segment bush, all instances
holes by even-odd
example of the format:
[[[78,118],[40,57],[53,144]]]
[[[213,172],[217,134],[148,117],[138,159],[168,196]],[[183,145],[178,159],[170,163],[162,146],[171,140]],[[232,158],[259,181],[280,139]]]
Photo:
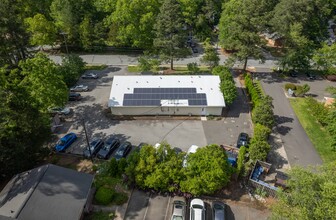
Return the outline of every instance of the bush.
[[[271,129],[275,123],[273,110],[272,99],[270,96],[266,96],[261,99],[253,110],[252,113],[252,119],[253,123],[260,124],[267,127]]]
[[[286,83],[285,86],[285,90],[288,91],[288,89],[295,90],[296,90],[296,85],[292,83]]]
[[[296,96],[302,96],[306,94],[310,89],[309,85],[305,84],[302,86],[296,86],[296,88],[295,92],[294,92]]]
[[[241,176],[244,172],[244,164],[245,160],[246,148],[247,147],[244,146],[240,147],[238,155],[237,168],[237,172],[238,176]]]
[[[107,205],[111,203],[115,195],[115,191],[109,188],[103,187],[99,187],[97,191],[95,197],[96,202],[100,205]]]
[[[259,90],[259,88],[256,88],[254,84],[250,74],[246,74],[244,80],[245,78],[245,85],[247,89],[247,91],[250,97],[253,104],[253,107],[257,106],[259,102],[262,97],[262,93]]]
[[[193,73],[198,73],[200,70],[200,68],[199,68],[197,63],[195,62],[191,63],[188,63],[187,66],[188,71],[192,72]]]
[[[123,193],[116,193],[114,197],[113,202],[114,203],[117,205],[121,205],[127,202],[128,198],[127,194]]]
[[[271,132],[271,129],[263,125],[257,123],[254,128],[254,137],[258,138],[259,139],[267,141],[269,136]]]

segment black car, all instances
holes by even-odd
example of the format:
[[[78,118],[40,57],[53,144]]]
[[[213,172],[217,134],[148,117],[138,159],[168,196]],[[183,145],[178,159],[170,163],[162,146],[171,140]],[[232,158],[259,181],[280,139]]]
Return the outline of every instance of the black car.
[[[296,70],[290,70],[289,73],[290,76],[293,77],[297,77],[298,75],[298,71]]]
[[[315,80],[316,79],[316,75],[313,74],[309,72],[307,72],[306,75],[310,80]]]
[[[86,148],[83,152],[83,156],[87,158],[89,158],[94,157],[103,146],[104,144],[102,140],[103,139],[93,139],[95,140],[91,141],[90,145],[90,149],[88,148]]]
[[[242,146],[248,147],[249,138],[248,134],[242,132],[241,134],[240,132],[237,142],[237,148],[240,148]]]
[[[110,155],[111,155],[113,151],[119,147],[120,143],[120,142],[117,138],[113,137],[109,137],[105,142],[104,145],[99,151],[97,155],[97,158],[104,159],[108,159]]]
[[[122,144],[117,150],[114,156],[114,157],[116,160],[120,160],[121,158],[126,157],[126,156],[129,152],[130,151],[132,146],[130,142],[126,142]]]
[[[82,97],[81,94],[77,93],[70,93],[68,99],[70,101],[77,101],[81,100]]]

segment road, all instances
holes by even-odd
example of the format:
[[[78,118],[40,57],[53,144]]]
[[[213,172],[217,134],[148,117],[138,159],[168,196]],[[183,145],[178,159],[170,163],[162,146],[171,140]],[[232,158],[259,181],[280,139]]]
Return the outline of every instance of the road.
[[[310,165],[318,165],[322,164],[322,160],[317,152],[300,123],[293,110],[290,104],[288,99],[286,97],[283,89],[283,85],[288,82],[292,81],[292,78],[284,79],[280,78],[272,74],[267,73],[261,74],[258,73],[257,76],[261,81],[262,86],[266,94],[271,96],[273,99],[274,110],[274,114],[276,118],[276,127],[275,131],[280,134],[288,159],[290,166],[297,165],[306,167]]]
[[[121,66],[133,65],[137,65],[138,63],[138,58],[140,55],[127,55],[105,54],[107,55],[99,54],[91,54],[87,55],[80,55],[80,56],[86,63],[91,64],[101,64]],[[260,60],[254,60],[252,59],[248,60],[248,67],[262,67],[271,68],[275,66],[275,60],[270,57],[268,57],[269,59],[264,63],[263,64],[258,61]],[[200,59],[202,56],[202,54],[195,54],[191,56],[174,62],[175,65],[186,65],[189,63],[195,62],[199,64],[201,64]],[[57,55],[51,55],[49,56],[54,62],[58,63],[61,63],[61,56]],[[223,64],[227,58],[227,56],[219,53],[220,60],[220,64]],[[238,62],[236,66],[239,66]]]

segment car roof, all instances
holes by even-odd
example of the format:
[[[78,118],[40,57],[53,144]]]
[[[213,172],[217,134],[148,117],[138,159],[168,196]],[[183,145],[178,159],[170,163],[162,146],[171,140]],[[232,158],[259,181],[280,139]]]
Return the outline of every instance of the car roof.
[[[191,204],[191,206],[196,205],[200,205],[204,207],[204,202],[200,199],[194,198],[196,199],[191,200],[190,206]]]
[[[191,147],[189,148],[187,153],[190,154],[191,153],[195,153],[199,147],[200,146],[195,145],[191,145]]]

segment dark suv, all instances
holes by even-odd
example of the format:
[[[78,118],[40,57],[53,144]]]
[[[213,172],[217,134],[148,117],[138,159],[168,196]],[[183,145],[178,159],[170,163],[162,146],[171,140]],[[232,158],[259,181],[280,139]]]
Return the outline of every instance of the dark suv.
[[[70,93],[69,96],[68,100],[71,101],[78,101],[82,99],[82,98],[81,94],[77,93]]]
[[[237,148],[240,148],[242,146],[248,147],[249,137],[247,133],[242,133],[244,132],[240,133],[237,141]]]

